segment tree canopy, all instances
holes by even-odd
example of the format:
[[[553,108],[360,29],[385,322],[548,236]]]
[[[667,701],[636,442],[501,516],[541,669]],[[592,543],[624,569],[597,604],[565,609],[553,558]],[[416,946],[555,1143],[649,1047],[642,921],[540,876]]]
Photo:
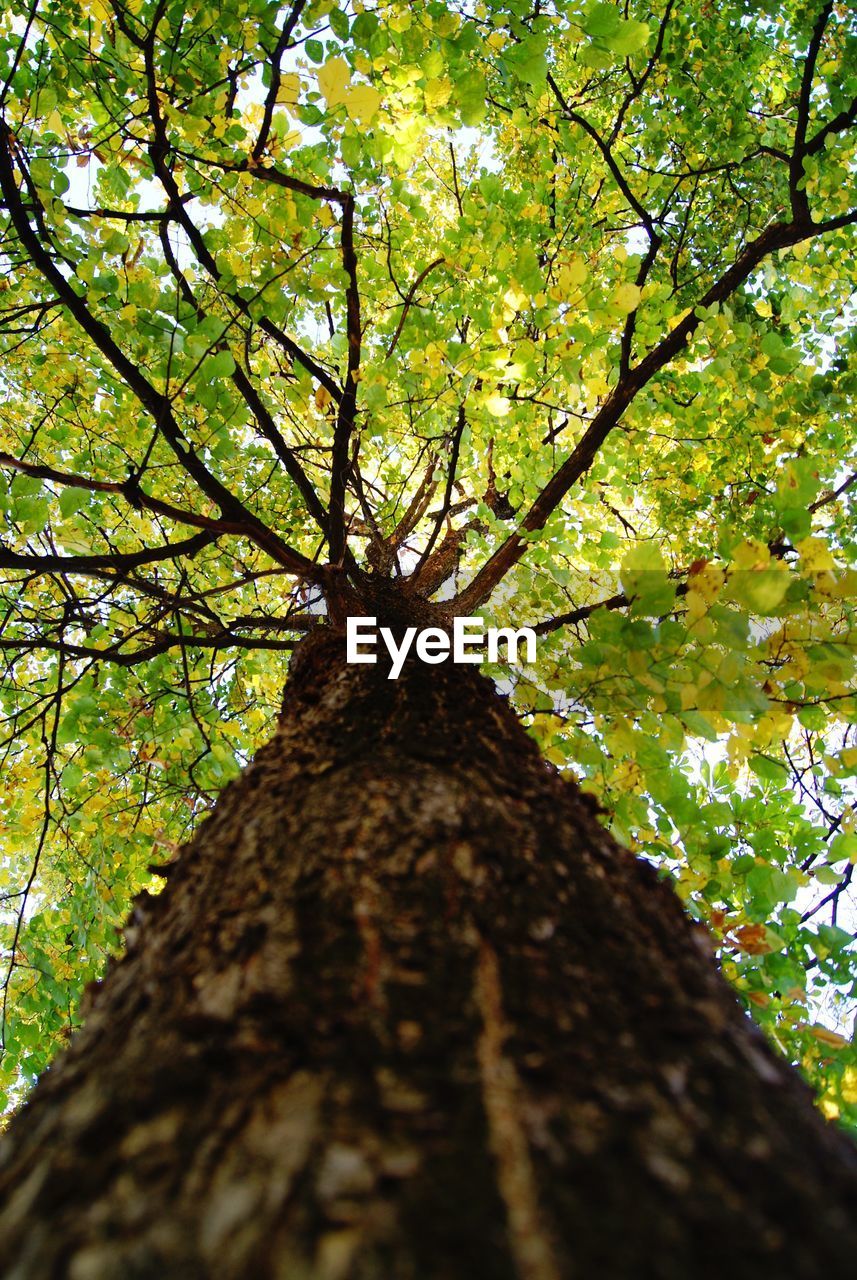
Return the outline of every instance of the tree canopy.
[[[14,1103],[74,1025],[81,987],[101,970],[131,901],[271,730],[294,642],[367,574],[389,577],[444,617],[481,611],[493,624],[533,625],[542,638],[535,665],[492,669],[551,762],[585,781],[621,840],[659,866],[719,941],[724,971],[755,1018],[817,1086],[825,1113],[857,1127],[857,1054],[842,1021],[857,993],[847,902],[857,851],[853,779],[857,774],[853,433],[857,92],[857,20],[850,6],[813,0],[444,2],[208,0],[11,0],[0,23],[0,216],[4,277],[0,283],[0,549],[1,1093]]]

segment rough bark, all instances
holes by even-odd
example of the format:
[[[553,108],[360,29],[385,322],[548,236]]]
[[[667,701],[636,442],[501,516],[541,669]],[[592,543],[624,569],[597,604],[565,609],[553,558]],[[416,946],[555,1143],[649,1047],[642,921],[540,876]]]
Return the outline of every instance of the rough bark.
[[[505,703],[471,667],[408,665],[397,682],[380,667],[345,665],[342,638],[330,630],[308,639],[296,657],[278,733],[223,797],[179,859],[163,893],[139,903],[128,929],[128,954],[110,970],[79,1033],[10,1128],[0,1160],[0,1276],[12,1280],[470,1280],[826,1278],[850,1268],[856,1251],[857,1162],[852,1144],[819,1116],[798,1076],[772,1055],[717,973],[705,932],[690,923],[669,888],[607,835],[574,785],[546,766]]]

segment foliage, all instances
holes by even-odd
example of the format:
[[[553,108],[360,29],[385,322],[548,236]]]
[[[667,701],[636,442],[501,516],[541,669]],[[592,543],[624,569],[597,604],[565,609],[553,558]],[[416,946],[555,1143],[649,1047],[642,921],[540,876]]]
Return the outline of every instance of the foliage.
[[[823,1000],[857,995],[845,905],[857,854],[852,782],[857,770],[850,395],[857,371],[853,333],[857,23],[847,5],[789,0],[502,3],[220,0],[11,0],[0,23],[2,235],[0,485],[2,800],[3,1087],[11,1098],[44,1067],[76,1016],[80,987],[100,970],[131,900],[271,728],[291,646],[349,580],[384,573],[445,609],[537,626],[543,638],[535,669],[496,672],[554,765],[572,768],[601,799],[618,834],[672,877],[687,905],[719,938],[724,969],[752,1013],[817,1086],[827,1113],[857,1125],[857,1052]]]

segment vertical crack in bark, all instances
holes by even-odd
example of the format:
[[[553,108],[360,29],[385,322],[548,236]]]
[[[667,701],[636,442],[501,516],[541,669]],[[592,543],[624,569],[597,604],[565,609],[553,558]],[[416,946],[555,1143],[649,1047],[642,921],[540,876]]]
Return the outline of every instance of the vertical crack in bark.
[[[354,905],[354,916],[363,952],[363,969],[358,984],[358,994],[362,994],[371,1007],[382,1011],[386,1006],[382,985],[382,937],[375,918],[378,911],[378,900],[377,889],[368,878],[362,878],[358,886],[358,896]]]
[[[385,791],[379,792],[377,787],[368,787],[365,810],[359,819],[346,851],[349,863],[354,871],[352,890],[354,897],[353,916],[363,954],[360,972],[355,977],[355,996],[366,1000],[371,1008],[379,1012],[386,1010],[386,1000],[383,988],[384,962],[382,931],[379,927],[379,917],[382,909],[380,893],[375,871],[371,867],[373,846],[379,830],[390,820],[390,797]]]
[[[477,1050],[485,1111],[487,1116],[491,1147],[497,1164],[498,1186],[506,1209],[509,1243],[519,1277],[523,1280],[560,1280],[560,1274],[538,1204],[539,1196],[527,1138],[522,1122],[521,1091],[515,1066],[504,1052],[507,1033],[502,1004],[502,988],[497,954],[483,938],[480,943],[476,965],[474,994],[483,1024]]]

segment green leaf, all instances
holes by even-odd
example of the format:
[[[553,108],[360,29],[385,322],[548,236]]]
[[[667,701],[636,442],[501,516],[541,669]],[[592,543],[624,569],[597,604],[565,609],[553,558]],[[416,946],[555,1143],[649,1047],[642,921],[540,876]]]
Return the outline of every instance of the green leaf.
[[[373,36],[379,27],[379,18],[375,13],[365,10],[355,18],[351,28],[351,37],[358,46],[364,48],[369,48]]]
[[[749,759],[749,767],[761,780],[781,784],[787,780],[789,775],[787,767],[782,763],[764,755],[756,754]]]
[[[88,505],[90,500],[90,495],[88,491],[79,488],[65,487],[60,494],[59,501],[60,511],[63,519],[67,519]]]
[[[623,23],[621,12],[614,4],[606,3],[595,3],[588,9],[582,24],[584,30],[590,37],[607,40],[617,35]]]
[[[708,741],[715,743],[718,739],[718,734],[707,719],[697,711],[690,709],[682,712],[680,717],[689,732],[694,736],[703,738]]]
[[[344,12],[337,8],[333,8],[328,15],[328,20],[332,30],[337,37],[343,42],[347,39],[349,31],[349,22],[348,18]]]
[[[791,580],[784,566],[751,570],[736,570],[729,577],[729,591],[733,599],[742,604],[752,612],[764,615],[774,614],[783,601]]]
[[[675,583],[670,580],[659,547],[653,543],[643,543],[629,550],[622,563],[621,580],[623,590],[633,600],[632,611],[636,615],[653,616],[668,612],[675,602]]]
[[[221,379],[230,377],[236,368],[236,362],[229,351],[220,351],[206,359],[202,367],[202,373],[210,379]]]
[[[650,38],[650,28],[646,23],[633,20],[625,20],[615,34],[607,37],[606,42],[612,51],[623,56],[629,56],[644,50]]]
[[[504,63],[520,79],[535,89],[545,85],[548,68],[546,55],[547,39],[542,36],[531,36],[510,47],[504,55]]]
[[[13,511],[14,517],[24,533],[31,534],[42,532],[48,524],[50,511],[47,499],[40,497],[21,497],[15,503]]]
[[[831,841],[829,849],[829,859],[831,863],[835,863],[847,860],[853,863],[857,863],[857,833],[851,832],[840,832]]]

